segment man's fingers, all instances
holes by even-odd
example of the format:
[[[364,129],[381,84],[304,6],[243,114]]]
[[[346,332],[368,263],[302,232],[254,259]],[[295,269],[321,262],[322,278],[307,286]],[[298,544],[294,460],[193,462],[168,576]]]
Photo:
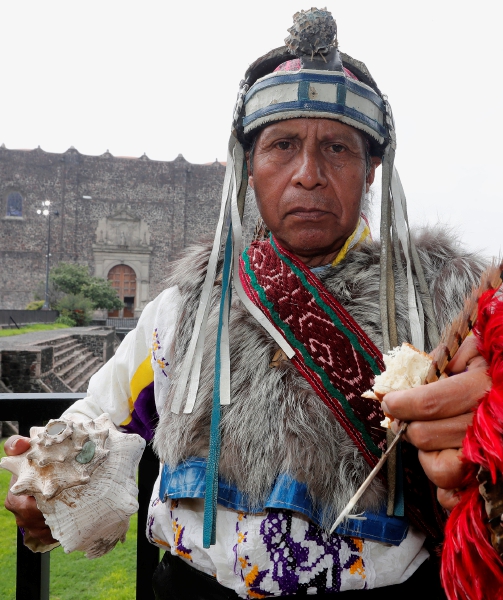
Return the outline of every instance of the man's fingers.
[[[50,529],[45,523],[45,519],[41,511],[39,510],[34,497],[25,495],[14,495],[9,491],[5,500],[5,508],[14,514],[17,526],[21,527],[33,537],[39,539],[45,546],[56,542],[52,536]],[[16,477],[12,476],[10,487],[15,483]]]
[[[446,372],[450,374],[461,373],[472,366],[478,366],[482,365],[486,366],[484,359],[479,353],[477,347],[477,339],[473,335],[466,338],[455,355],[446,368]]]
[[[40,540],[43,544],[48,545],[56,542],[52,536],[50,529],[46,524],[44,517],[37,507],[35,499],[31,496],[16,496],[9,491],[5,501],[5,508],[14,514],[17,525],[27,531],[31,536]]]
[[[448,449],[443,451],[427,452],[419,450],[418,455],[422,466],[427,476],[436,486],[446,490],[457,488],[461,486],[464,476],[466,465],[460,460],[462,455],[461,449]]]
[[[9,491],[5,500],[5,508],[15,515],[17,524],[23,528],[38,527],[42,524],[46,524],[41,512],[39,511],[34,497],[25,495],[15,495]]]
[[[451,448],[460,448],[463,443],[467,428],[471,424],[473,417],[472,412],[452,418],[433,421],[413,421],[408,426],[405,439],[421,450],[428,451],[443,450]]]
[[[430,421],[448,418],[471,412],[478,402],[490,388],[491,381],[486,372],[485,366],[473,369],[433,383],[397,392],[391,392],[385,396],[382,405],[384,412],[404,421]]]
[[[44,545],[50,545],[58,542],[59,541],[54,539],[48,526],[44,526],[43,528],[39,528],[25,529],[26,533],[28,533],[32,538],[36,538],[38,541]]]
[[[21,454],[25,452],[30,449],[30,439],[19,435],[14,435],[7,439],[4,445],[4,449],[7,456],[13,456]]]
[[[454,489],[445,490],[447,489],[437,488],[437,498],[442,507],[450,511],[457,505],[460,500],[458,490]]]

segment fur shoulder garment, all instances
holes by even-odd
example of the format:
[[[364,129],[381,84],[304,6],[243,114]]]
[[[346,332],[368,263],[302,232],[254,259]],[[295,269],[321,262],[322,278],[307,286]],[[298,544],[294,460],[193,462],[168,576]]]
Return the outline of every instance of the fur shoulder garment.
[[[313,502],[324,506],[324,525],[330,526],[368,474],[370,469],[342,427],[307,382],[287,360],[276,369],[269,366],[278,346],[235,298],[230,316],[231,405],[222,407],[221,433],[222,439],[219,475],[235,485],[248,496],[250,503],[258,505],[264,501],[279,473],[285,472],[306,485]],[[221,287],[215,284],[208,324],[199,392],[193,413],[175,415],[170,408],[182,361],[190,340],[210,248],[192,247],[174,267],[168,283],[179,287],[182,297],[171,376],[171,387],[155,436],[154,447],[161,461],[173,467],[189,457],[207,457],[208,451],[218,310]],[[474,256],[462,252],[450,235],[438,231],[422,233],[416,241],[437,316],[437,324],[440,330],[461,308],[464,297],[478,279],[484,264]],[[321,281],[358,323],[378,348],[383,348],[379,308],[379,243],[369,242],[350,252],[343,262],[323,275]],[[408,314],[405,302],[406,290],[397,284],[397,320],[399,343],[409,340]],[[360,503],[359,510],[378,509],[383,500],[384,485],[376,479]]]

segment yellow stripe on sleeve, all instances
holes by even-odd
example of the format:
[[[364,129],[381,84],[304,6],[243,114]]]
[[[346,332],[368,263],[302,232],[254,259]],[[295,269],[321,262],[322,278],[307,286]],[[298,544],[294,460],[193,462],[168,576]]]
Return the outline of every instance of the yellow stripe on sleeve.
[[[130,383],[131,396],[128,400],[129,408],[129,415],[125,421],[120,424],[122,426],[128,425],[132,419],[131,415],[134,409],[134,405],[141,391],[151,383],[154,381],[154,373],[152,368],[150,352],[149,355],[139,366],[133,376]]]

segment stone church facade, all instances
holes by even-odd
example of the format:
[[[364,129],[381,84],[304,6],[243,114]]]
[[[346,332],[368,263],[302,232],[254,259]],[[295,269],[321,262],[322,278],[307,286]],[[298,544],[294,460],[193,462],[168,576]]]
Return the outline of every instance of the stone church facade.
[[[45,280],[46,251],[48,232],[48,217],[38,213],[44,201],[50,201],[50,212],[57,211],[60,216],[51,216],[51,266],[63,261],[89,265],[93,275],[111,279],[127,306],[118,316],[139,316],[144,306],[162,290],[168,266],[188,244],[211,238],[218,216],[225,167],[217,162],[206,165],[190,164],[180,154],[175,160],[166,162],[151,160],[145,155],[140,158],[115,157],[107,152],[100,156],[85,156],[72,147],[62,155],[41,150],[11,150],[0,146],[0,309],[23,309],[33,298],[35,289]]]

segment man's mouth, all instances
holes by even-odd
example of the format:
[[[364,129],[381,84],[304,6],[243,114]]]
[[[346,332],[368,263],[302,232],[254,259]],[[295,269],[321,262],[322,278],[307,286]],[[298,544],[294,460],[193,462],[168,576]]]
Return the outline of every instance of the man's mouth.
[[[302,219],[307,220],[315,220],[320,219],[327,215],[329,212],[314,208],[297,207],[288,212],[288,216],[289,215]]]

